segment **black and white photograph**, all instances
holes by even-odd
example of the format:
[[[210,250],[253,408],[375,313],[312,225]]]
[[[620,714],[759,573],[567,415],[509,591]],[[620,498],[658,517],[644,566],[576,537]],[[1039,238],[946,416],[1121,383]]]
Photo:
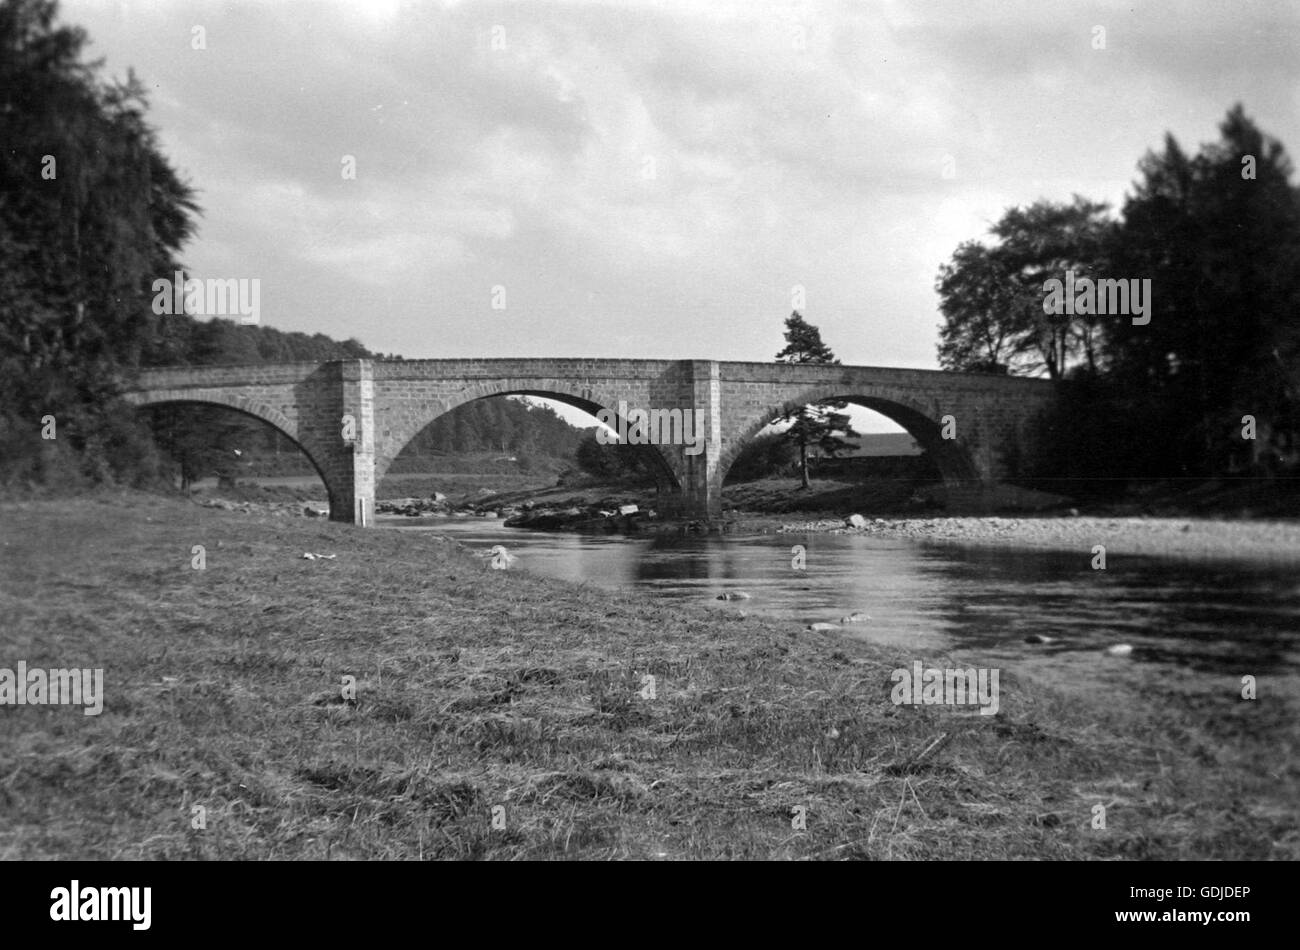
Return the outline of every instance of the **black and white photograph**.
[[[403,876],[406,862],[891,862],[917,882],[975,861],[1062,889],[1054,927],[1254,938],[1252,870],[1300,858],[1300,173],[1300,5],[1270,0],[937,0],[0,0],[0,872],[37,890],[4,912],[68,933],[144,932],[181,911],[160,889],[203,866],[222,885],[333,880],[332,890]],[[1065,885],[1102,865],[1115,885]]]

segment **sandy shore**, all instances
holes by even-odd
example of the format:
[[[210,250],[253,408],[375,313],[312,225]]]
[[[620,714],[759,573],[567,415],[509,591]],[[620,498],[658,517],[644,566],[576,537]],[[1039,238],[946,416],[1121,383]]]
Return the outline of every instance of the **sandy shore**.
[[[1288,521],[1216,520],[1185,518],[1101,517],[1085,516],[1041,518],[1025,517],[969,517],[898,519],[868,519],[864,528],[849,528],[844,521],[782,522],[774,530],[786,533],[844,533],[944,543],[1074,551],[1090,554],[1094,545],[1105,545],[1108,557],[1118,554],[1300,563],[1300,523]]]

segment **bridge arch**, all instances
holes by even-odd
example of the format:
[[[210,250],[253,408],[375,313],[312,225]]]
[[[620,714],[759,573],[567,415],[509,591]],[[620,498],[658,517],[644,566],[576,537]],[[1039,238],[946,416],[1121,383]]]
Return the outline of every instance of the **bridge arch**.
[[[900,394],[869,394],[857,389],[838,388],[810,391],[771,407],[756,419],[752,419],[741,428],[722,452],[719,467],[720,485],[741,452],[762,430],[787,414],[804,406],[843,401],[877,412],[904,428],[931,457],[946,485],[967,484],[980,478],[972,453],[960,438],[948,440],[941,438],[942,424],[930,409]]]
[[[467,385],[454,396],[438,400],[407,424],[387,427],[388,432],[382,440],[383,447],[375,456],[375,483],[382,481],[392,463],[419,433],[443,416],[466,404],[483,399],[516,395],[548,399],[579,409],[595,417],[600,411],[607,411],[616,421],[621,418],[616,409],[620,399],[637,406],[638,401],[627,394],[614,395],[598,392],[586,387],[578,388],[562,380],[505,380],[480,380]],[[676,493],[682,490],[682,474],[678,460],[653,445],[634,446],[653,472],[661,491]],[[382,432],[386,425],[380,419],[379,427]]]
[[[321,479],[333,504],[335,499],[335,489],[327,472],[327,468],[322,462],[324,455],[307,444],[308,440],[301,438],[296,424],[286,415],[273,407],[238,393],[217,391],[200,393],[199,392],[137,392],[124,394],[124,400],[138,410],[146,410],[169,405],[212,405],[230,409],[257,419],[271,426],[289,439],[303,454]]]
[[[1056,385],[1044,380],[882,367],[691,360],[462,358],[433,360],[348,360],[232,366],[162,367],[143,370],[123,388],[138,406],[191,402],[226,406],[267,422],[301,448],[330,491],[332,519],[366,524],[376,481],[415,435],[436,418],[471,400],[515,394],[542,397],[595,413],[619,406],[701,412],[705,420],[703,452],[687,455],[683,446],[640,446],[672,498],[661,498],[662,505],[688,517],[711,517],[721,511],[721,480],[746,444],[772,419],[797,406],[841,399],[879,412],[901,424],[933,457],[945,482],[971,482],[981,490],[1023,469],[1037,439],[1033,420],[1056,399]],[[956,417],[958,441],[939,438],[941,422],[946,414]],[[357,437],[349,439],[339,424],[352,416]]]

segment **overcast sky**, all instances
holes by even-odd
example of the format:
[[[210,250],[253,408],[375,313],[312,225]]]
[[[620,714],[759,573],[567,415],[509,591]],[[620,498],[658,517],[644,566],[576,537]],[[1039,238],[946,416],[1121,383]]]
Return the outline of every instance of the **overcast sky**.
[[[961,240],[980,237],[1007,206],[1077,193],[1118,204],[1133,181],[1137,160],[1170,130],[1190,149],[1215,138],[1222,115],[1238,99],[1265,130],[1300,151],[1300,5],[1290,2],[861,2],[453,3],[359,0],[355,3],[64,2],[63,20],[84,26],[112,74],[133,66],[152,92],[152,119],[175,166],[198,188],[204,211],[199,234],[182,255],[195,277],[260,278],[262,322],[287,330],[318,331],[410,357],[583,356],[770,360],[780,347],[795,284],[806,288],[805,314],[845,363],[933,368],[938,320],[935,273]],[[342,177],[344,156],[355,156],[356,180]],[[505,310],[493,309],[493,288],[504,287]],[[207,49],[193,49],[198,26]]]

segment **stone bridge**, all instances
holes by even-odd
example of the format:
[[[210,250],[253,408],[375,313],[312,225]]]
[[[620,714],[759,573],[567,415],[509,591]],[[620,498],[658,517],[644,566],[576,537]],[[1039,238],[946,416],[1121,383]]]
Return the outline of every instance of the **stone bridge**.
[[[703,519],[720,515],[723,478],[745,444],[777,416],[802,405],[840,399],[875,410],[902,426],[931,455],[949,487],[977,490],[1019,473],[1031,455],[1035,419],[1054,397],[1053,384],[1043,380],[908,369],[811,364],[649,360],[536,358],[530,359],[349,360],[315,363],[161,368],[142,371],[123,396],[138,408],[186,402],[223,405],[263,420],[293,439],[311,461],[328,489],[331,519],[368,525],[373,518],[375,487],[407,443],[433,420],[467,402],[485,397],[519,394],[550,398],[595,414],[602,410],[626,424],[622,411],[636,423],[634,410],[693,410],[697,415],[704,446],[654,445],[644,449],[656,469],[663,513]]]

